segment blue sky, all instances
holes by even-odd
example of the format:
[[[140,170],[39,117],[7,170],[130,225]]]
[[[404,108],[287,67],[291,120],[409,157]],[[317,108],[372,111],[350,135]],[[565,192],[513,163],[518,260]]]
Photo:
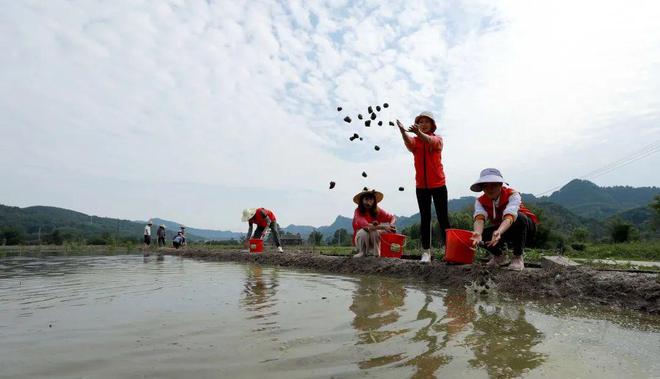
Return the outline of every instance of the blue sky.
[[[527,193],[539,193],[612,162],[660,139],[660,6],[657,2],[575,1],[446,1],[355,1],[272,2],[208,1],[0,1],[0,123],[2,159],[5,167],[0,203],[19,206],[53,205],[105,216],[135,219],[162,217],[198,227],[243,230],[239,215],[244,207],[264,206],[274,210],[282,224],[328,225],[337,214],[352,215],[352,195],[365,185],[385,192],[384,208],[405,216],[416,212],[412,160],[394,127],[365,128],[357,124],[357,113],[366,113],[367,106],[387,102],[392,106],[381,112],[384,120],[400,119],[408,124],[423,109],[435,112],[445,144],[444,157],[450,197],[469,195],[469,185],[483,167],[499,167],[513,186]],[[660,154],[653,154],[593,180],[600,185],[660,186],[660,179],[649,171],[660,164]],[[357,131],[366,140],[350,143],[347,138]],[[341,120],[347,113],[355,120],[349,125]],[[334,191],[327,190],[330,179],[338,183]]]

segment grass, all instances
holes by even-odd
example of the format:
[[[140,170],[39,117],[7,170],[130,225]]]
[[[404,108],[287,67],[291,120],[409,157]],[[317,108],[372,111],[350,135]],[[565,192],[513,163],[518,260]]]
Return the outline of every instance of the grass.
[[[654,241],[639,241],[616,244],[586,244],[584,251],[579,251],[571,249],[567,249],[565,255],[575,258],[594,259],[636,260],[649,261],[660,261],[660,241],[656,240]]]

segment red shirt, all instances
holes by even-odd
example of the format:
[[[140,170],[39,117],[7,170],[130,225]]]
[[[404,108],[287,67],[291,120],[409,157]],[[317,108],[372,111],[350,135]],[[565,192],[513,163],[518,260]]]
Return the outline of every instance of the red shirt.
[[[392,223],[394,220],[394,215],[391,214],[385,211],[380,208],[377,208],[377,215],[374,219],[369,213],[365,214],[360,213],[359,208],[356,208],[354,214],[353,221],[352,225],[354,230],[353,239],[353,243],[355,243],[355,238],[357,231],[373,223],[373,221],[377,221],[379,224],[386,223]]]
[[[256,224],[258,226],[264,228],[268,226],[266,219],[267,216],[269,218],[271,222],[275,222],[276,218],[273,212],[265,208],[258,208],[255,214],[252,219],[250,219],[251,222]]]
[[[432,139],[431,143],[426,143],[418,136],[413,137],[411,146],[409,148],[414,156],[414,162],[416,174],[415,176],[417,188],[435,188],[443,186],[446,184],[444,171],[442,161],[442,154],[443,142],[442,137],[432,134],[426,134]]]

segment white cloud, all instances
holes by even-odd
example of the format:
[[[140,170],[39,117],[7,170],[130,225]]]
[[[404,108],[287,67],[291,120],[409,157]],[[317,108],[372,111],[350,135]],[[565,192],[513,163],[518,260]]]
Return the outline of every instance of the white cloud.
[[[4,175],[0,196],[9,205],[51,204],[99,214],[139,219],[162,215],[196,226],[240,229],[236,216],[243,207],[259,205],[273,208],[284,223],[321,225],[331,222],[337,213],[350,215],[352,194],[366,184],[385,189],[387,208],[402,215],[416,212],[411,159],[392,126],[364,128],[356,116],[369,106],[388,101],[392,106],[381,114],[385,121],[399,118],[408,124],[421,109],[436,112],[446,143],[445,160],[450,196],[468,195],[467,186],[483,166],[499,166],[516,186],[526,192],[540,192],[589,171],[660,138],[660,28],[656,22],[660,7],[654,2],[641,2],[632,7],[624,2],[503,2],[499,3],[410,1],[397,3],[332,1],[276,3],[238,2],[71,2],[0,2],[0,113],[0,150],[11,170]],[[657,178],[645,174],[644,167],[660,163],[658,154],[596,180],[604,184],[658,185]],[[366,141],[349,143],[348,137],[357,130]],[[330,179],[339,183],[333,192],[326,189]],[[340,120],[348,113],[355,120],[349,125]],[[394,191],[402,184],[406,192]]]

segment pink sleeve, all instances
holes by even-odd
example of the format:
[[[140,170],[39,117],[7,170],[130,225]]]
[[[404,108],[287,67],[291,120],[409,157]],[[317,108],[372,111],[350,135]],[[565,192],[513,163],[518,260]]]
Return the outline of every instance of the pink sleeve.
[[[368,225],[369,225],[369,223],[366,219],[366,218],[359,214],[358,210],[356,209],[354,213],[353,222],[353,228],[354,232],[356,232],[360,229]]]

